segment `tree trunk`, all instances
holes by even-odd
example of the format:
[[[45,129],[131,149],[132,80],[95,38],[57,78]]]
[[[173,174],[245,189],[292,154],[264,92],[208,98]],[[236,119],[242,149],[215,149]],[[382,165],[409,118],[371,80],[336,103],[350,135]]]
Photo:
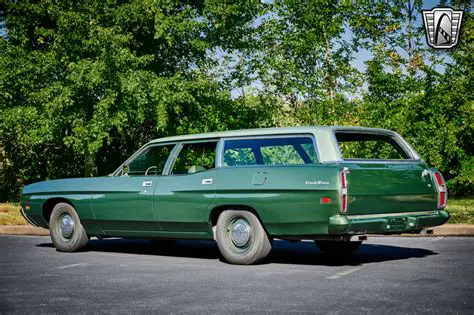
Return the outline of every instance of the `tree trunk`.
[[[327,95],[331,98],[333,98],[333,84],[331,76],[329,72],[330,72],[331,53],[330,48],[330,40],[327,35],[326,37],[325,35],[325,40],[326,46],[325,44],[326,54],[326,66],[327,70],[326,83],[326,89]]]
[[[412,18],[413,13],[415,4],[412,5],[411,0],[409,0],[407,4],[406,9],[408,16],[407,33],[407,37],[408,63],[408,67],[409,73],[413,74],[415,71],[415,66],[413,50],[413,24],[414,22]]]
[[[97,176],[97,169],[95,157],[95,154],[89,153],[91,152],[86,152],[85,156],[84,157],[84,176],[87,177],[92,177]]]

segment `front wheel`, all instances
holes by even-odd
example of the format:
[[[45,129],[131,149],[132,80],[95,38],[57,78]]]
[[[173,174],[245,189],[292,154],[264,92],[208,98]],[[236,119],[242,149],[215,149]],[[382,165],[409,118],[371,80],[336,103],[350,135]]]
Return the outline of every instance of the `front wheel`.
[[[85,230],[81,224],[78,214],[72,206],[66,203],[58,203],[53,209],[49,222],[50,234],[53,243],[57,250],[67,252],[71,252],[79,250],[87,244],[89,240],[89,238]]]
[[[216,230],[216,239],[220,252],[227,261],[233,264],[249,265],[257,262],[265,258],[269,253],[271,249],[271,244],[267,235],[260,222],[256,216],[250,212],[238,210],[226,210],[221,213],[218,219]]]
[[[315,241],[316,244],[321,251],[326,254],[336,256],[346,256],[351,254],[359,248],[362,242],[360,241],[352,241],[354,242],[346,241],[332,241],[326,240],[324,241]]]

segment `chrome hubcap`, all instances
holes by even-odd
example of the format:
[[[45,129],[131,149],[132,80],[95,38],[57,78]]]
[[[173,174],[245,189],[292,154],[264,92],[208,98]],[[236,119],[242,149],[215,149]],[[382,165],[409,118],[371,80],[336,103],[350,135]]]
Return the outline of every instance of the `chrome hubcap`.
[[[60,222],[60,231],[63,237],[66,238],[70,238],[73,233],[75,224],[73,219],[69,214],[65,214],[61,217]]]
[[[231,239],[234,244],[239,247],[241,247],[245,246],[248,242],[250,238],[250,228],[249,223],[242,219],[237,219],[233,224],[231,228]]]

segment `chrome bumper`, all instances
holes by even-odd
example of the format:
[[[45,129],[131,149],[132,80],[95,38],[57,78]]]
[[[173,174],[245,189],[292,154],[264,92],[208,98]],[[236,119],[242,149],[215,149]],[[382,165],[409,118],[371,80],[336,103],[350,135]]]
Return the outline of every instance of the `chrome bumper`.
[[[329,234],[389,234],[416,233],[427,227],[439,226],[445,223],[450,217],[449,213],[444,210],[436,210],[432,211],[407,212],[384,214],[352,215],[336,215],[329,218]]]

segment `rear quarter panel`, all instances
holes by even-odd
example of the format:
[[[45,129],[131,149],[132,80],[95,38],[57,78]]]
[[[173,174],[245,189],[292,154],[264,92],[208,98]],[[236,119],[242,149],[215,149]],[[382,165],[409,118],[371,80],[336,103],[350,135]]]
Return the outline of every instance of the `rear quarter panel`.
[[[328,218],[339,212],[338,166],[324,165],[271,166],[248,166],[219,168],[217,172],[216,195],[213,206],[229,206],[226,208],[238,208],[239,205],[251,207],[256,211],[268,233],[274,236],[297,235],[328,234]],[[329,204],[321,204],[321,197],[329,197],[333,201]]]

